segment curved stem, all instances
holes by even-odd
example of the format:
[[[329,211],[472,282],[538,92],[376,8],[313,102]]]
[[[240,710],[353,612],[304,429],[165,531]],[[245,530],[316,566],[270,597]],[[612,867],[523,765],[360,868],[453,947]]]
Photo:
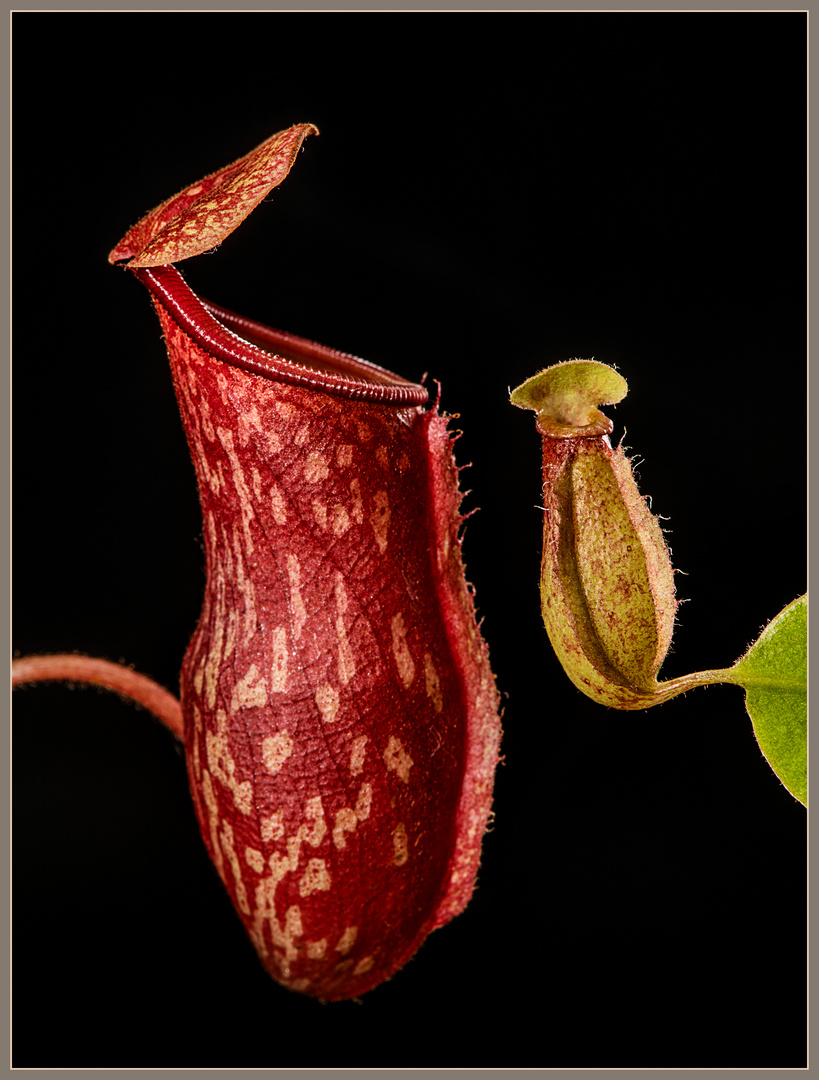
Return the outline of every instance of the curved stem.
[[[728,668],[701,671],[662,682],[656,683],[650,688],[632,689],[630,698],[624,697],[621,703],[614,706],[625,710],[645,710],[664,703],[694,688],[719,683],[731,683],[742,686],[733,669]]]
[[[731,668],[701,671],[666,681],[658,683],[652,694],[652,704],[660,704],[693,688],[720,683],[737,683]]]
[[[23,657],[12,662],[12,687],[44,681],[64,681],[102,686],[146,708],[155,716],[179,739],[184,739],[184,724],[180,702],[174,695],[151,679],[125,666],[100,659],[73,654],[57,654],[53,655]]]

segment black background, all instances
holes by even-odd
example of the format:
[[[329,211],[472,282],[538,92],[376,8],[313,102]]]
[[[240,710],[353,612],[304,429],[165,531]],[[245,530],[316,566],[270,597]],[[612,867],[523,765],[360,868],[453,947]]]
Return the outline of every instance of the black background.
[[[761,759],[738,688],[712,687],[643,714],[607,712],[575,691],[551,654],[538,610],[540,451],[532,417],[509,406],[506,392],[544,365],[579,355],[618,365],[631,389],[612,417],[638,458],[640,486],[666,520],[683,604],[665,676],[732,663],[770,618],[806,588],[805,14],[16,14],[13,19],[14,223],[14,649],[20,653],[76,650],[127,662],[173,689],[204,586],[198,501],[157,323],[141,285],[105,261],[109,250],[150,207],[296,121],[317,124],[289,178],[217,252],[184,265],[198,293],[251,317],[376,361],[414,380],[429,372],[464,433],[456,448],[470,496],[464,553],[504,702],[505,754],[477,892],[466,913],[432,936],[402,973],[358,1002],[325,1006],[283,990],[264,974],[198,839],[182,762],[169,735],[148,716],[103,693],[41,686],[16,693],[14,704],[14,1065],[21,1066],[775,1067],[805,1064],[805,814]]]

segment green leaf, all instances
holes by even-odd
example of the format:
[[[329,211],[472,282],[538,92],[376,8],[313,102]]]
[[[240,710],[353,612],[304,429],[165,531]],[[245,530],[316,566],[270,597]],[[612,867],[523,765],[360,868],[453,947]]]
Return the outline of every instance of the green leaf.
[[[730,671],[730,679],[746,689],[746,707],[751,719],[759,746],[775,773],[793,796],[807,806],[807,596],[802,596],[789,605],[769,623],[757,641]]]

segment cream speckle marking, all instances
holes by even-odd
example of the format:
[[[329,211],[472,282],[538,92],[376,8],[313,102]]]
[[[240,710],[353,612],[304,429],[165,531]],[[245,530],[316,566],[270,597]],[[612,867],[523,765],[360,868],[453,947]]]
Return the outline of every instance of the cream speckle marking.
[[[225,664],[235,648],[237,639],[239,619],[239,614],[237,608],[231,607],[227,616],[227,624],[222,662]],[[248,608],[245,613],[245,640],[247,641],[252,634],[251,629],[251,619],[255,627],[255,606],[252,610]]]
[[[334,535],[341,536],[347,532],[351,524],[349,516],[345,508],[341,504],[336,504],[333,509],[332,528]]]
[[[248,642],[257,630],[257,619],[255,601],[255,590],[252,579],[247,578],[245,574],[243,555],[240,533],[238,527],[234,527],[232,536],[235,561],[235,569],[231,574],[228,564],[228,580],[235,577],[235,586],[237,595],[241,597],[244,603],[243,632],[243,641]],[[231,625],[233,625],[233,615],[236,609],[231,604]],[[225,658],[229,654],[226,646]],[[251,546],[248,551],[253,551]]]
[[[357,524],[363,524],[363,501],[359,479],[356,478],[351,481],[350,488],[353,499],[352,510],[353,518]]]
[[[212,470],[207,470],[207,467],[204,463],[202,467],[208,471],[208,483],[211,490],[215,495],[219,495],[220,491],[225,487],[225,482],[223,468],[223,464],[220,460]]]
[[[294,640],[298,641],[307,618],[305,606],[301,596],[300,588],[301,582],[301,570],[298,558],[292,554],[287,554],[287,567],[290,586],[290,599],[293,618],[293,634]]]
[[[359,791],[355,811],[357,819],[362,822],[369,817],[372,798],[372,788],[370,784],[364,783]]]
[[[388,544],[388,537],[391,515],[388,498],[386,491],[380,490],[375,493],[374,498],[375,507],[369,519],[372,526],[379,549],[382,554],[386,551]]]
[[[264,861],[263,854],[259,851],[248,846],[245,851],[245,860],[250,867],[260,875],[264,869]]]
[[[227,716],[221,708],[217,713],[217,732],[206,731],[205,736],[206,754],[210,773],[228,788],[232,793],[235,805],[240,812],[247,815],[251,812],[253,787],[251,781],[238,782],[235,776],[236,764],[228,748],[227,727]]]
[[[275,774],[279,772],[292,753],[293,747],[293,742],[289,734],[285,731],[279,731],[274,735],[264,739],[262,746],[262,754],[263,762],[268,771]]]
[[[215,470],[212,472],[203,453],[200,429],[210,441],[215,441],[216,437],[210,418],[209,407],[205,398],[201,398],[200,402],[194,402],[193,398],[199,394],[195,376],[192,369],[189,374],[190,393],[183,380],[179,382],[179,388],[184,399],[188,415],[193,422],[191,433],[196,452],[194,456],[197,472],[214,492],[218,493],[221,477]]]
[[[218,371],[216,379],[220,394],[224,403],[228,403],[228,381],[225,375]]]
[[[376,451],[375,456],[378,463],[385,471],[389,466],[389,458],[387,448],[381,444]]]
[[[210,643],[208,655],[204,670],[204,684],[205,702],[208,708],[212,709],[215,704],[217,686],[222,657],[222,650],[225,622],[223,617],[225,609],[224,597],[225,587],[223,578],[220,573],[217,578],[217,595],[213,623],[215,627]]]
[[[324,684],[315,691],[315,700],[320,712],[322,719],[325,723],[331,723],[335,721],[339,706],[339,695],[337,690],[329,684]]]
[[[274,520],[279,527],[287,522],[287,514],[285,501],[282,492],[278,485],[274,483],[270,492],[270,496]]]
[[[275,906],[271,904],[272,911],[270,918],[271,937],[275,945],[284,949],[284,961],[281,966],[282,977],[286,980],[290,979],[292,962],[298,958],[299,953],[294,941],[303,935],[300,909],[295,905],[290,907],[286,912],[284,930],[281,929],[275,916]]]
[[[338,447],[336,453],[336,459],[339,467],[347,467],[352,463],[353,453],[353,446],[348,444],[343,444]]]
[[[215,550],[217,541],[216,526],[213,513],[209,511],[207,515],[207,527],[209,543],[211,550]]]
[[[260,678],[258,670],[255,664],[251,664],[242,680],[235,685],[231,701],[231,712],[234,713],[244,708],[262,707],[267,704],[268,698],[264,680]]]
[[[211,442],[216,441],[216,436],[211,419],[210,412],[210,407],[205,397],[200,397],[198,407],[200,412],[202,429],[207,439]],[[194,392],[198,394],[198,388],[195,383],[195,377],[191,371],[191,385]]]
[[[357,935],[358,926],[348,926],[344,931],[335,947],[335,951],[344,954],[348,953],[352,948],[355,942]]]
[[[347,685],[355,673],[356,668],[351,646],[347,638],[346,630],[343,617],[348,607],[348,599],[343,578],[340,572],[335,577],[335,593],[337,608],[336,628],[338,643],[338,672],[339,678],[343,685]]]
[[[270,688],[272,693],[279,693],[286,690],[288,670],[288,656],[286,631],[285,627],[277,627],[272,630],[271,638],[273,657],[271,668],[271,675]]]
[[[356,965],[353,971],[353,976],[359,976],[367,973],[373,968],[375,961],[372,956],[368,956],[361,959]]]
[[[314,858],[309,860],[302,877],[299,882],[299,892],[302,897],[306,897],[317,891],[328,891],[332,885],[330,875],[326,868],[326,862],[322,859]]]
[[[371,430],[365,423],[358,423],[357,426],[359,437],[361,441],[368,441],[371,437]]]
[[[319,499],[314,499],[312,506],[314,517],[318,526],[323,530],[327,530],[327,507],[326,503]]]
[[[225,613],[224,602],[221,609],[223,620],[226,614],[227,624],[224,639],[224,646],[222,658],[222,664],[226,663],[235,648],[236,644],[240,616],[238,608],[231,605]],[[248,641],[255,629],[255,598],[254,598],[252,587],[247,590],[245,598],[244,629],[244,640]],[[240,591],[243,586],[241,579],[242,575],[241,570],[238,576]],[[223,593],[223,598],[226,594],[226,589]]]
[[[311,451],[307,456],[304,468],[304,478],[309,483],[318,483],[326,479],[329,475],[329,469],[324,455],[318,451]]]
[[[261,837],[263,841],[273,841],[278,840],[284,837],[285,832],[283,820],[283,809],[278,809],[269,817],[261,820],[260,824],[261,830]]]
[[[197,733],[192,740],[193,752],[193,771],[197,779],[201,781],[200,740]],[[199,713],[195,705],[194,707],[194,714]],[[196,726],[198,729],[199,725],[197,722]]]
[[[278,454],[281,450],[281,438],[278,433],[268,430],[265,434],[268,448],[271,454]]]
[[[250,494],[246,484],[243,468],[235,448],[233,434],[231,430],[219,427],[215,431],[228,457],[231,467],[231,474],[239,499],[243,531],[248,552],[252,553],[254,549],[250,529],[250,523],[254,516],[253,506]]]
[[[262,956],[268,954],[263,928],[266,919],[269,926],[273,946],[284,951],[283,963],[280,956],[282,978],[289,981],[292,963],[300,956],[294,940],[303,934],[300,909],[293,905],[287,911],[283,929],[276,912],[276,892],[279,884],[286,875],[297,871],[302,842],[317,848],[328,831],[321,799],[318,795],[307,800],[304,807],[304,818],[296,833],[286,839],[286,853],[276,852],[270,855],[268,862],[270,874],[257,883],[251,935]],[[301,895],[306,896],[312,892],[329,889],[331,882],[324,860],[314,859],[309,861],[299,884]],[[284,835],[283,812],[280,808],[269,818],[261,822],[262,839],[281,839]]]
[[[336,572],[335,579],[335,594],[338,614],[342,615],[346,613],[349,601],[346,593],[346,589],[343,576],[340,572]]]
[[[239,437],[239,442],[242,447],[246,446],[252,435],[257,431],[261,430],[262,424],[257,411],[255,402],[248,407],[239,407],[237,413],[237,425]]]
[[[342,851],[346,846],[345,833],[352,833],[355,829],[358,823],[357,817],[354,811],[348,807],[340,809],[336,814],[334,826],[332,832],[333,841],[336,848]]]
[[[405,827],[403,823],[399,823],[396,827],[393,833],[393,840],[394,848],[393,863],[397,866],[403,866],[407,861],[409,856],[407,836]]]
[[[399,741],[395,736],[391,736],[387,748],[384,752],[383,759],[388,770],[395,771],[403,782],[408,783],[410,769],[414,763]]]
[[[351,748],[350,767],[350,771],[353,776],[360,774],[363,770],[364,761],[366,752],[365,748],[369,736],[363,735],[354,739]]]
[[[362,822],[369,817],[372,797],[372,789],[370,784],[363,784],[359,792],[355,809],[344,807],[336,813],[335,821],[332,834],[335,846],[340,850],[346,847],[345,833],[353,833],[358,823]]]
[[[393,617],[391,624],[394,655],[399,675],[405,688],[409,688],[413,681],[415,672],[415,666],[406,641],[406,630],[404,624],[403,614],[400,613]]]
[[[246,915],[250,915],[246,888],[242,877],[239,859],[235,850],[233,829],[229,822],[223,820],[220,838],[222,849],[230,864],[234,877],[236,892],[236,901],[240,911]]]
[[[307,800],[305,807],[305,822],[300,826],[296,839],[303,839],[313,847],[318,846],[326,835],[327,829],[321,797],[317,796]],[[307,826],[312,820],[312,828]]]
[[[278,400],[274,404],[274,408],[283,419],[290,419],[297,411],[295,406],[289,401]]]
[[[294,438],[295,445],[303,446],[309,441],[310,431],[309,423],[304,423],[299,429]]]
[[[204,801],[207,809],[210,838],[215,864],[220,877],[224,880],[224,866],[221,846],[219,842],[218,832],[219,816],[218,803],[212,786],[210,773],[204,768],[202,775],[202,789]]]
[[[433,664],[431,654],[427,652],[424,657],[424,668],[426,693],[431,700],[437,713],[441,713],[443,706],[443,701],[439,677]]]
[[[317,960],[322,959],[325,955],[327,946],[327,942],[324,938],[317,941],[307,943],[306,950],[308,958],[312,960]]]

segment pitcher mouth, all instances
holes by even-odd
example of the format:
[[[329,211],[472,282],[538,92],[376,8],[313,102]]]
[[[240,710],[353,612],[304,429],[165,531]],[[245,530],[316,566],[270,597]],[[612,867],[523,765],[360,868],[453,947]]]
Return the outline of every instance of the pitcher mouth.
[[[133,274],[148,288],[153,298],[188,336],[215,358],[262,377],[328,393],[338,397],[404,408],[424,405],[428,400],[428,392],[423,385],[411,382],[381,367],[359,358],[275,329],[236,314],[200,298],[191,290],[175,265],[132,269]]]

